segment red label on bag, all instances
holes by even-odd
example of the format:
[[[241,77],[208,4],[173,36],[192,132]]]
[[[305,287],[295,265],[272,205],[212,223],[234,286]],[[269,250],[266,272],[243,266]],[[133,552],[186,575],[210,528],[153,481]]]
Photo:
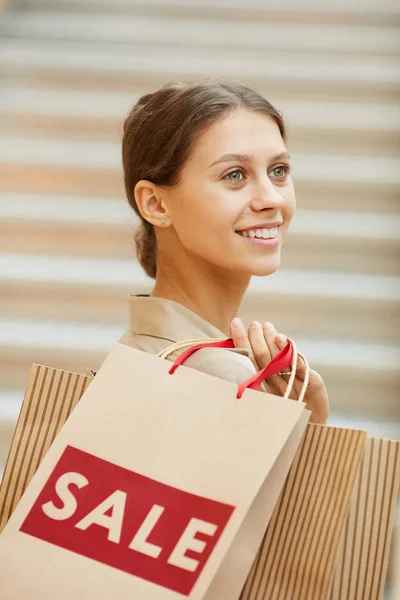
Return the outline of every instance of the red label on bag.
[[[25,533],[185,595],[189,594],[203,569],[234,510],[233,506],[195,495],[161,483],[68,445],[19,530]]]

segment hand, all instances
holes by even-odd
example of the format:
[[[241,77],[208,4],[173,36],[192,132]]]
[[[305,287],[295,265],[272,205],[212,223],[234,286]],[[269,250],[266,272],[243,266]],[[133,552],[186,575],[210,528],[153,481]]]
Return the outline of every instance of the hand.
[[[266,323],[262,325],[258,322],[251,323],[247,333],[241,320],[237,318],[232,321],[230,334],[236,348],[247,348],[250,354],[250,358],[257,368],[261,370],[283,349],[287,342],[286,336],[279,334],[271,323]],[[329,401],[326,387],[320,374],[310,369],[309,383],[305,395],[304,400],[307,409],[311,410],[310,423],[326,424],[329,411]],[[289,376],[275,375],[266,379],[266,387],[268,392],[282,397],[287,387]],[[297,399],[301,390],[305,375],[305,368],[304,361],[299,357],[297,363],[296,374],[290,398]]]

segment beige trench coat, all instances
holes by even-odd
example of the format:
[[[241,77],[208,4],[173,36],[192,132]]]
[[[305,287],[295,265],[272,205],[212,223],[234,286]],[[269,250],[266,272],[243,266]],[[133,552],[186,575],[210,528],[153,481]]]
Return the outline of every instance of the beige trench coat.
[[[168,299],[152,297],[145,295],[129,295],[129,303],[130,327],[119,340],[119,342],[143,351],[156,354],[175,342],[201,338],[213,338],[226,339],[225,335],[210,323],[179,303]],[[249,351],[245,349],[232,349],[206,348],[198,351],[187,359],[185,366],[204,372],[239,385],[255,374],[257,370],[249,357]],[[173,361],[184,351],[180,350],[175,352],[169,356],[168,360]],[[265,392],[266,388],[263,383],[261,390]]]

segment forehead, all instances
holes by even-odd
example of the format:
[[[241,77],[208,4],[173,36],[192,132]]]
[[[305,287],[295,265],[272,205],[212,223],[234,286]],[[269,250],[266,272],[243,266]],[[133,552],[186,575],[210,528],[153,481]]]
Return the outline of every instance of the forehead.
[[[198,136],[192,150],[192,159],[210,164],[212,160],[225,153],[236,153],[258,155],[263,156],[264,159],[286,150],[285,144],[281,136],[278,125],[273,117],[247,110],[239,110],[225,116],[214,123]]]

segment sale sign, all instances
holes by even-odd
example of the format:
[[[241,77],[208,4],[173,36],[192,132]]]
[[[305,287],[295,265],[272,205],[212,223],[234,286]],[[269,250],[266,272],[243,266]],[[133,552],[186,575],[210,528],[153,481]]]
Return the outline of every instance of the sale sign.
[[[67,446],[23,523],[20,531],[84,556],[185,595],[189,595],[234,511],[234,507],[214,500],[189,493],[134,472],[71,446]]]

